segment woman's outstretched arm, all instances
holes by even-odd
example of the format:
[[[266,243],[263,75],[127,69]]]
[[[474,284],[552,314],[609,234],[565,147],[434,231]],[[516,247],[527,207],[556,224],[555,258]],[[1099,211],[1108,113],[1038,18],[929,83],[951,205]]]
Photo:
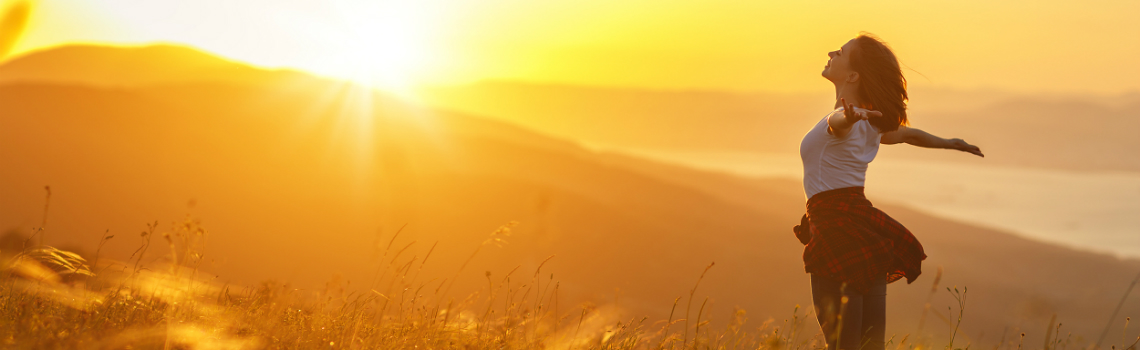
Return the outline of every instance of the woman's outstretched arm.
[[[985,157],[978,147],[967,143],[961,139],[956,138],[950,139],[944,139],[919,129],[900,126],[898,130],[882,134],[881,144],[890,144],[905,143],[921,147],[930,148],[937,148],[958,150],[976,155],[981,157]]]
[[[843,108],[842,113],[838,108],[828,116],[828,132],[838,138],[844,138],[854,124],[860,120],[864,120],[876,117],[881,117],[882,113],[878,111],[864,109],[856,107],[854,104],[848,104],[844,98],[840,98],[840,103]]]

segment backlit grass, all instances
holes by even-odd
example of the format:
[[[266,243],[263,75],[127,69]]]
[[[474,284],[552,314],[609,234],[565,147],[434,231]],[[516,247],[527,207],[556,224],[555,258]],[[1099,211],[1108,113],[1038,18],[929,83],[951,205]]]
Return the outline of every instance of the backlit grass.
[[[169,233],[157,233],[157,223],[141,234],[141,244],[128,261],[98,261],[98,249],[92,263],[75,254],[45,246],[31,247],[5,259],[0,293],[0,347],[36,349],[485,349],[825,349],[814,314],[795,305],[785,320],[771,319],[746,327],[747,313],[739,309],[722,326],[712,327],[698,289],[703,272],[687,295],[675,299],[668,319],[654,320],[644,317],[614,321],[611,309],[559,299],[559,282],[539,272],[508,271],[502,278],[485,272],[486,287],[460,298],[445,298],[453,280],[464,272],[465,262],[450,279],[420,282],[418,273],[427,259],[401,258],[404,249],[388,244],[370,289],[348,292],[332,283],[322,292],[301,292],[286,283],[267,281],[255,286],[229,286],[208,282],[197,269],[207,233],[193,219],[177,223]],[[890,338],[887,349],[971,348],[969,342],[956,339],[943,346],[932,345],[929,337],[903,335]],[[1050,349],[1087,348],[1069,336],[1063,337],[1060,323],[1051,327]],[[171,248],[161,263],[141,264],[155,236]],[[965,311],[965,292],[951,291],[959,301],[953,322],[943,313],[933,312],[954,333]],[[1023,336],[1003,338],[994,349],[1023,349]],[[499,243],[510,234],[512,222],[493,232],[483,244]],[[104,236],[99,249],[113,237]],[[476,246],[468,261],[480,252]]]

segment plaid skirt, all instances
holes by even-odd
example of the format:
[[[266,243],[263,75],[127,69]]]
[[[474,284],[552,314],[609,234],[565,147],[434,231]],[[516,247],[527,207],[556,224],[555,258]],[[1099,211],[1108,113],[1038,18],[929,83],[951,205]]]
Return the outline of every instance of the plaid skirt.
[[[887,284],[905,277],[909,284],[921,274],[921,261],[926,258],[923,248],[914,235],[901,224],[883,212],[873,207],[871,202],[864,197],[864,187],[849,187],[817,193],[807,201],[807,212],[801,219],[801,223],[793,229],[797,237],[805,246],[803,257],[806,272],[832,278],[845,283],[860,293],[865,293],[869,288],[869,282],[886,274]]]

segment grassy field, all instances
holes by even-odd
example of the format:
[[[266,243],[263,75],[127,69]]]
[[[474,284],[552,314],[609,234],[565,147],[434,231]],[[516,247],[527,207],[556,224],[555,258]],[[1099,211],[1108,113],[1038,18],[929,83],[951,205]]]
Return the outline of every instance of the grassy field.
[[[273,280],[254,286],[218,285],[198,270],[207,234],[194,219],[173,224],[171,232],[157,233],[157,223],[149,225],[136,252],[126,261],[99,260],[98,249],[91,262],[76,254],[46,246],[35,246],[5,259],[0,291],[0,347],[30,349],[582,349],[823,349],[823,338],[811,312],[795,305],[785,320],[771,319],[746,327],[747,312],[737,309],[732,319],[714,328],[704,311],[708,299],[697,294],[703,275],[677,277],[697,279],[691,291],[675,300],[668,320],[637,318],[616,321],[607,307],[559,300],[559,281],[544,277],[541,264],[535,272],[510,271],[501,277],[485,271],[486,287],[461,297],[450,297],[451,281],[465,272],[466,263],[451,278],[422,280],[418,274],[431,252],[422,260],[403,257],[405,252],[389,242],[369,288],[349,288],[334,279],[321,291],[303,291]],[[928,336],[895,335],[888,342],[888,349],[970,349],[969,342],[934,345]],[[948,311],[957,319],[932,311],[931,324],[940,318],[953,340],[965,305],[965,291],[949,290],[960,302]],[[1046,349],[1090,348],[1081,339],[1062,335],[1061,323],[1046,331]],[[478,254],[483,245],[501,243],[510,233],[513,223],[500,227],[472,252],[468,262]],[[1004,337],[993,349],[1023,349],[1025,335]],[[144,259],[159,243],[167,246],[163,256]],[[36,234],[24,242],[31,247]],[[101,244],[115,237],[103,236]]]

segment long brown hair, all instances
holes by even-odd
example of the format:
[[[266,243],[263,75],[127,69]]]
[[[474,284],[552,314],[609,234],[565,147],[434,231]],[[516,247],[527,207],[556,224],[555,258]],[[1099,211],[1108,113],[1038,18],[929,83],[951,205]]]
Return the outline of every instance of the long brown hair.
[[[882,132],[888,132],[897,130],[899,126],[908,124],[906,105],[908,98],[906,90],[906,80],[902,73],[898,60],[889,47],[874,35],[867,33],[863,33],[855,39],[857,48],[851,54],[850,63],[852,70],[859,73],[859,87],[858,96],[865,108],[877,110],[884,115],[880,118],[873,118],[868,121],[875,126]]]

